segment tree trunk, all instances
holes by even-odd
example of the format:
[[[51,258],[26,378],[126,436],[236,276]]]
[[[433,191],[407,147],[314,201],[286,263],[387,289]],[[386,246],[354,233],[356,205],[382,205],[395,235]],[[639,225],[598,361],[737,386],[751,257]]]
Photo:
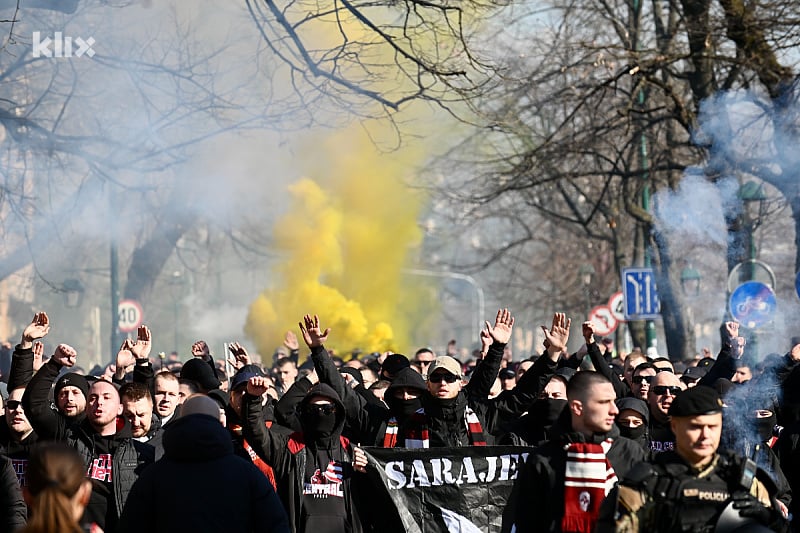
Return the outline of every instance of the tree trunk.
[[[673,263],[669,244],[664,236],[656,231],[654,240],[659,260],[659,266],[654,269],[657,284],[664,330],[669,358],[674,361],[684,360],[694,355],[696,351],[696,341],[694,331],[694,326],[690,318],[681,288],[680,281],[680,266]]]

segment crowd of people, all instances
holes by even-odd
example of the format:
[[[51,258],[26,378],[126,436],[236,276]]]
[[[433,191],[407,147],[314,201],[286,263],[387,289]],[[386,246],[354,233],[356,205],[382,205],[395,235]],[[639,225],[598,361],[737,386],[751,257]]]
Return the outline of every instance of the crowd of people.
[[[302,354],[298,337],[291,330],[267,367],[238,343],[228,344],[226,357],[215,359],[204,340],[191,345],[192,358],[182,364],[177,357],[151,357],[153,340],[146,325],[120,347],[114,364],[84,373],[77,350],[59,343],[48,359],[42,341],[51,331],[47,313],[37,312],[14,348],[3,397],[4,418],[0,428],[0,531],[54,532],[69,531],[138,532],[142,531],[307,532],[326,533],[380,531],[386,526],[366,510],[352,484],[370,468],[369,451],[372,447],[409,449],[514,446],[530,449],[501,513],[503,532],[667,532],[800,531],[792,489],[800,489],[800,338],[791,339],[786,353],[754,358],[734,322],[724,324],[719,354],[679,362],[653,354],[616,352],[610,339],[596,338],[592,323],[582,323],[583,347],[571,355],[567,349],[572,320],[558,312],[544,332],[544,351],[514,365],[507,349],[515,321],[512,313],[502,308],[479,334],[480,348],[469,362],[446,355],[422,347],[411,357],[396,353],[354,354],[345,361],[324,347],[330,334],[316,315],[305,315],[298,327],[308,352]]]

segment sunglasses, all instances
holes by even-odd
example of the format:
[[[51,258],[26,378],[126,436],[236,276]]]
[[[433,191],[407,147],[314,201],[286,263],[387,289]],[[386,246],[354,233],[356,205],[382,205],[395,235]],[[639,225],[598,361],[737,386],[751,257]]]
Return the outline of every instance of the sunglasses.
[[[659,386],[654,386],[652,390],[653,390],[654,394],[659,395],[664,395],[668,393],[673,396],[677,396],[682,390],[679,386],[665,386],[661,385]]]
[[[453,374],[447,373],[441,372],[443,373],[437,373],[432,375],[428,378],[430,382],[438,384],[444,381],[450,384],[455,383],[459,378]]]
[[[418,360],[420,361],[415,361],[420,365],[431,365],[433,362],[433,360],[428,361],[422,360]]]
[[[637,384],[641,384],[644,382],[651,383],[652,379],[655,376],[643,376],[639,375],[641,376],[634,376],[632,379],[633,383]]]
[[[304,407],[304,412],[311,414],[316,413],[326,415],[331,415],[337,411],[336,405],[332,404],[309,404]]]
[[[661,368],[657,367],[656,370],[657,373],[666,372],[673,373],[673,371],[671,368],[665,367]]]
[[[12,411],[17,409],[21,407],[21,402],[18,400],[7,400],[6,405],[7,409],[12,410]]]

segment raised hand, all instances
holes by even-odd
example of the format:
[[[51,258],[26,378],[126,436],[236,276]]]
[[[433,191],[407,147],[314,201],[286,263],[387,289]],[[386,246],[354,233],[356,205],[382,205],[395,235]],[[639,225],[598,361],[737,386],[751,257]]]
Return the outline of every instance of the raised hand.
[[[130,351],[132,352],[136,359],[148,359],[152,348],[150,328],[142,324],[138,329],[137,334],[137,339],[135,343],[131,343]]]
[[[569,332],[572,319],[568,319],[564,313],[555,313],[550,330],[547,330],[546,326],[541,326],[544,333],[545,337],[549,344],[547,348],[548,353],[554,355],[559,354],[565,350],[569,336]]]
[[[34,372],[38,371],[44,363],[43,362],[44,348],[44,344],[39,341],[33,343],[32,352],[33,350],[33,368]]]
[[[195,357],[200,357],[207,361],[210,357],[210,351],[206,342],[202,340],[199,340],[194,343],[191,348],[192,355]]]
[[[115,373],[114,374],[116,378],[122,380],[128,371],[132,369],[136,362],[136,358],[133,352],[133,342],[129,339],[125,339],[121,345],[116,357]]]
[[[229,343],[228,349],[232,354],[228,357],[228,361],[234,368],[239,369],[244,366],[252,363],[251,359],[245,348],[237,342]]]
[[[252,396],[260,396],[267,392],[269,388],[269,383],[265,377],[261,376],[253,376],[248,382],[246,386],[246,392]]]
[[[514,322],[514,318],[509,310],[505,308],[498,310],[493,328],[488,321],[485,322],[485,326],[488,333],[494,342],[503,344],[507,344],[511,337],[511,334]]]
[[[52,360],[65,367],[71,367],[76,364],[77,354],[76,350],[67,344],[59,344],[52,357]]]
[[[319,324],[319,319],[318,315],[304,315],[304,322],[298,323],[305,342],[309,348],[313,348],[323,345],[332,329],[326,328],[323,332]]]
[[[285,335],[283,344],[291,351],[298,350],[299,348],[299,343],[296,335],[292,330],[288,330]]]
[[[37,312],[34,316],[30,324],[23,330],[20,346],[23,349],[30,349],[33,345],[33,341],[45,337],[48,333],[50,328],[48,315],[44,312]]]
[[[594,326],[591,321],[587,321],[582,324],[582,333],[585,341],[587,345],[595,342],[594,335]]]
[[[733,321],[725,322],[725,330],[729,338],[734,345],[733,340],[739,336],[739,328],[740,326],[738,322]]]
[[[480,331],[479,336],[481,347],[481,357],[484,357],[488,352],[488,350],[491,345],[493,341],[492,337],[487,329],[485,328]]]

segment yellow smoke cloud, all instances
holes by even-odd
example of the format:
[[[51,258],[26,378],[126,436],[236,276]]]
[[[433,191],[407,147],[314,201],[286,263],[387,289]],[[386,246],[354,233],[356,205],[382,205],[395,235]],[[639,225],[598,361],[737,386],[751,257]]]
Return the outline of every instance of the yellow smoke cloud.
[[[408,172],[421,162],[422,155],[411,150],[394,154],[380,153],[360,128],[354,127],[312,143],[318,168],[308,170],[315,177],[302,179],[288,187],[290,200],[287,212],[274,227],[274,243],[281,255],[272,286],[261,293],[251,305],[245,331],[254,340],[261,354],[269,355],[280,345],[287,329],[297,330],[297,322],[307,313],[319,314],[322,327],[332,327],[332,333],[327,345],[343,354],[355,348],[369,352],[388,350],[409,352],[412,330],[431,308],[428,290],[416,280],[410,280],[402,274],[408,255],[420,242],[421,232],[416,221],[423,198],[404,184]]]

